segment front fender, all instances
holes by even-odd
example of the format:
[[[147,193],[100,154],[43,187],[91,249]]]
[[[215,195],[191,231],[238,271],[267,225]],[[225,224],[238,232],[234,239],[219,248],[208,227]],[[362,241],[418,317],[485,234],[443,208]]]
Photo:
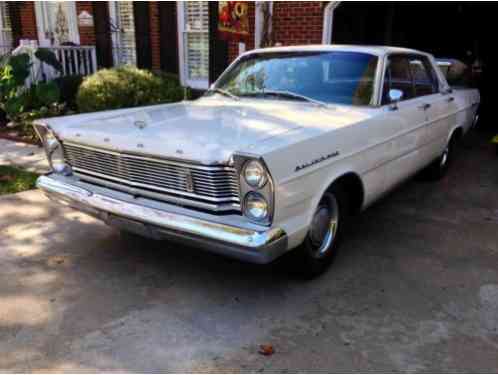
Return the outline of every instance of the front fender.
[[[356,172],[354,164],[347,160],[343,160],[315,167],[307,171],[301,171],[277,184],[275,195],[275,217],[274,224],[282,227],[289,235],[289,246],[297,246],[303,241],[309,227],[316,208],[322,196],[332,184],[340,178],[349,174],[353,174],[361,180],[360,174]]]

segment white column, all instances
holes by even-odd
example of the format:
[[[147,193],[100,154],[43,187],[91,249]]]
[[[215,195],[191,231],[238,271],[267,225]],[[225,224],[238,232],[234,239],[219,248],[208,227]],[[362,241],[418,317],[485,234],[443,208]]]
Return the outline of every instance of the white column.
[[[340,1],[331,1],[325,8],[324,12],[323,23],[322,44],[332,44],[333,21],[334,11],[340,4]]]

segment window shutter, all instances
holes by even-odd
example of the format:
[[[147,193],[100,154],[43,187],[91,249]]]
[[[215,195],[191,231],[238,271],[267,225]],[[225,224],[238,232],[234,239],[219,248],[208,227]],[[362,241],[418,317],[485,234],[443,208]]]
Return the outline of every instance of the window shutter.
[[[221,40],[218,36],[218,2],[209,2],[209,75],[209,83],[213,83],[225,69],[228,65],[229,60],[228,51],[228,44],[226,40]]]
[[[137,56],[137,66],[140,68],[152,69],[152,55],[150,39],[150,23],[149,2],[145,1],[133,1],[133,12],[135,28],[135,36]]]
[[[178,53],[178,38],[177,15],[177,6],[176,2],[168,2],[163,1],[158,2],[159,10],[160,34],[160,60],[161,70],[178,75],[179,74]]]
[[[96,54],[98,66],[108,68],[113,66],[112,53],[112,45],[109,21],[109,10],[107,2],[92,2],[94,19],[94,28],[96,40],[95,42],[96,46]]]

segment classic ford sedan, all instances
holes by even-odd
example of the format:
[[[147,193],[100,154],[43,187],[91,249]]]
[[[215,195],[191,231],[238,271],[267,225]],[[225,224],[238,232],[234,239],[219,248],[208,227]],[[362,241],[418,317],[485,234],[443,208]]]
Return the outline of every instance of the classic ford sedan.
[[[122,230],[149,237],[177,241],[251,262],[267,263],[288,252],[303,273],[312,276],[322,273],[334,258],[345,227],[362,210],[404,180],[420,171],[433,180],[444,175],[452,161],[457,142],[474,123],[480,98],[477,90],[455,90],[450,87],[431,55],[415,50],[388,47],[333,46],[281,47],[250,51],[235,60],[200,100],[39,120],[35,128],[45,148],[53,172],[39,178],[37,184],[50,198],[90,214]]]

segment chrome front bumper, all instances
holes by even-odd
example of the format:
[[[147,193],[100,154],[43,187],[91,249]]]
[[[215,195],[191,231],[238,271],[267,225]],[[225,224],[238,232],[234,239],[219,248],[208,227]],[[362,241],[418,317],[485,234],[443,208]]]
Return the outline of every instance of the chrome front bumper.
[[[83,188],[67,182],[66,179],[48,175],[38,178],[37,185],[50,199],[87,213],[102,220],[108,224],[114,226],[156,239],[170,239],[205,249],[228,256],[255,263],[268,263],[287,251],[287,237],[284,231],[279,228],[249,229],[194,217],[169,210],[149,207],[112,197],[112,191],[105,195],[105,190],[92,191],[91,186]]]

